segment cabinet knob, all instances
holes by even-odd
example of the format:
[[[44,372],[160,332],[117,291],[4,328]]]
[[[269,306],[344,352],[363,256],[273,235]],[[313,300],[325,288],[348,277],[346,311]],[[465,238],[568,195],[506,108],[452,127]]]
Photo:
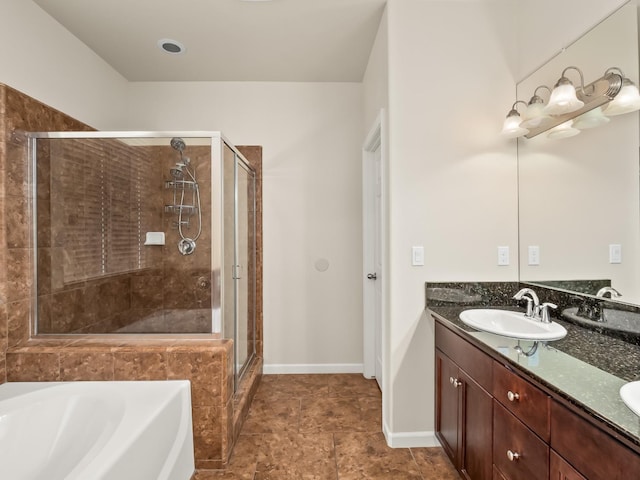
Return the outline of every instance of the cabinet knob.
[[[455,388],[459,388],[458,387],[463,384],[462,383],[461,381],[453,377],[450,377],[449,381]]]
[[[512,452],[511,450],[507,450],[507,456],[510,461],[515,461],[519,459],[520,455],[516,452]]]
[[[512,402],[519,400],[520,396],[518,393],[515,393],[511,391],[508,391],[507,396],[508,400]]]

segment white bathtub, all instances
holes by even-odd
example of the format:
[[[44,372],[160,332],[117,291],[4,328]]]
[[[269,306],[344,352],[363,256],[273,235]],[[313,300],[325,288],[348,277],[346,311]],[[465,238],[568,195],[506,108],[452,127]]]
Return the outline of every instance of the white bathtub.
[[[194,459],[190,391],[189,381],[123,381],[116,382],[19,382],[0,385],[0,479],[15,480],[81,480],[189,480],[194,472]]]

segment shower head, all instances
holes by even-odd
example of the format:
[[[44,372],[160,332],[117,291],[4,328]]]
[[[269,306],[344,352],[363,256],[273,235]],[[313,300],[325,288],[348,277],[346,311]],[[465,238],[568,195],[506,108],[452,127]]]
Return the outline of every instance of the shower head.
[[[170,142],[170,146],[175,150],[181,153],[183,152],[186,146],[186,145],[183,139],[178,137],[173,137]]]

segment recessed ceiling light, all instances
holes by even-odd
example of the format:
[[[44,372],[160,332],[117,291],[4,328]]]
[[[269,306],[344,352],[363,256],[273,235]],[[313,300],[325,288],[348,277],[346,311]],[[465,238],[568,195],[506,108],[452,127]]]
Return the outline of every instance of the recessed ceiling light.
[[[180,54],[184,53],[186,49],[181,43],[175,40],[164,38],[166,39],[160,39],[157,44],[160,49],[167,53],[172,54]]]

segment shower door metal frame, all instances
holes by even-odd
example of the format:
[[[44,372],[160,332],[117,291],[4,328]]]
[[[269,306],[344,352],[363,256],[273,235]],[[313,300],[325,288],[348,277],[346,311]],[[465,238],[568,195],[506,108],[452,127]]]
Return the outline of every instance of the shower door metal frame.
[[[233,273],[234,303],[233,307],[234,311],[234,375],[235,373],[234,391],[236,390],[242,376],[255,357],[256,353],[256,320],[255,301],[257,297],[257,287],[256,280],[257,276],[256,227],[256,173],[247,160],[234,145],[224,139],[224,143],[234,152],[234,253],[234,264],[232,268]],[[249,206],[253,214],[253,221],[250,226],[253,236],[253,245],[250,246],[249,256],[249,260],[253,266],[252,283],[247,287],[253,291],[254,308],[251,320],[253,336],[250,340],[252,348],[251,352],[246,359],[240,368],[237,367],[238,349],[239,344],[238,339],[238,303],[239,299],[238,292],[238,279],[235,273],[239,265],[238,258],[239,247],[238,232],[238,225],[239,221],[238,210],[239,197],[238,178],[238,168],[244,168],[249,174],[253,194],[252,197],[253,204]],[[219,158],[224,159],[223,154]]]

